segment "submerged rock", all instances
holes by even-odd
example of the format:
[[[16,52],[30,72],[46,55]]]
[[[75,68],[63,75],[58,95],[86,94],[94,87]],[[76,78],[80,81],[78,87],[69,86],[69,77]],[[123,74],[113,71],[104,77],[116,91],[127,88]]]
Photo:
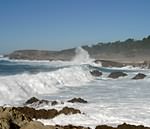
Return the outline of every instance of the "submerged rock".
[[[34,104],[38,106],[38,105],[45,104],[49,104],[49,101],[47,100],[40,100],[35,97],[33,97],[31,98],[25,102],[25,105],[30,105],[28,104],[34,105]]]
[[[60,110],[58,114],[63,114],[67,115],[70,114],[74,114],[81,113],[81,111],[80,110],[68,107],[65,107],[61,110]]]
[[[36,102],[41,101],[35,97],[33,97],[31,98],[24,103],[27,104],[32,104]]]
[[[132,79],[136,80],[141,79],[143,79],[147,76],[145,74],[139,73],[132,78]]]
[[[51,104],[53,106],[57,105],[59,103],[56,101],[52,101]]]
[[[97,70],[92,70],[94,71],[90,71],[91,75],[96,76],[97,77],[102,75],[102,72],[101,72]]]
[[[81,98],[74,98],[70,100],[68,100],[68,102],[75,103],[89,103],[87,101]]]
[[[108,75],[109,78],[111,78],[115,79],[121,77],[127,76],[127,74],[123,72],[121,72],[117,71],[119,72],[113,72]]]

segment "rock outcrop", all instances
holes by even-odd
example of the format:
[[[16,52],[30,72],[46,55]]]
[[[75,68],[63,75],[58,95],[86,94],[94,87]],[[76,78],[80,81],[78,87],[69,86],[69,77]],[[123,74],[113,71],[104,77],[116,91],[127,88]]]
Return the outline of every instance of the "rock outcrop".
[[[62,110],[58,111],[55,109],[49,109],[47,110],[43,109],[37,110],[33,108],[29,107],[17,107],[14,109],[22,113],[26,116],[31,118],[31,119],[35,118],[33,119],[50,119],[56,117],[58,115],[63,114],[67,115],[72,114],[82,113],[81,112],[80,110],[68,107],[64,107]]]
[[[132,78],[132,79],[136,80],[141,79],[143,79],[147,76],[145,74],[139,73]]]
[[[75,103],[89,103],[87,101],[81,98],[74,98],[70,100],[68,100],[68,102]]]
[[[116,126],[118,127],[113,127],[105,125],[100,125],[95,127],[97,128],[94,129],[150,129],[149,127],[145,127],[141,125],[137,126],[133,125],[130,125],[125,123],[121,125]]]
[[[109,78],[111,78],[115,79],[121,77],[127,76],[127,74],[122,72],[118,72],[120,71],[116,72],[113,72],[108,75]]]
[[[29,122],[31,121],[31,119],[23,114],[16,110],[14,109],[16,108],[8,107],[6,108],[0,107],[0,129],[21,129],[19,128],[25,125]]]
[[[98,77],[102,75],[102,72],[101,72],[97,70],[92,70],[94,71],[90,71],[91,75],[94,75],[92,76]]]
[[[18,108],[10,107],[0,107],[0,129],[91,129],[88,127],[79,126],[69,125],[62,126],[60,125],[45,125],[42,123],[38,121],[34,121],[24,114],[17,110],[16,109]],[[142,125],[137,126],[133,125],[130,125],[125,123],[123,124],[116,126],[118,127],[113,127],[105,125],[99,125],[94,129],[150,129],[149,127],[145,127]],[[79,112],[78,110],[74,111],[74,109],[66,107],[59,112],[61,112],[65,114],[69,113],[67,112],[75,113]]]

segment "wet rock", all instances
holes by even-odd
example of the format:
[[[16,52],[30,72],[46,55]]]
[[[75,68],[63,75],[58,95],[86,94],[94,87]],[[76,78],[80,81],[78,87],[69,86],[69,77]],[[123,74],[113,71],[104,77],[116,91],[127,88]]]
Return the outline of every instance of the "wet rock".
[[[51,109],[47,110],[43,109],[37,110],[33,108],[27,107],[19,107],[15,109],[18,110],[20,112],[33,119],[33,118],[38,119],[47,119],[54,118],[57,114],[58,116],[58,111],[55,109]]]
[[[118,72],[120,71],[116,72],[113,72],[108,75],[109,78],[111,78],[115,79],[121,77],[127,76],[127,74],[122,72]]]
[[[51,104],[53,106],[57,105],[59,103],[56,101],[52,101]]]
[[[81,113],[80,110],[72,108],[66,107],[65,107],[61,110],[59,112],[55,109],[51,109],[47,110],[43,109],[37,110],[33,108],[27,107],[18,107],[14,109],[16,109],[16,110],[22,113],[26,116],[31,118],[31,119],[35,118],[36,119],[50,119],[55,117],[60,114],[66,114],[64,115],[72,114]]]
[[[24,103],[27,104],[32,104],[36,102],[41,101],[35,97],[33,97],[31,98]]]
[[[110,126],[104,125],[103,125],[99,125],[98,127],[97,125],[95,129],[116,129]]]
[[[75,103],[89,103],[87,101],[81,98],[74,98],[70,100],[68,100],[68,102]]]
[[[66,107],[65,107],[61,110],[60,110],[58,114],[63,114],[67,115],[70,114],[74,114],[81,113],[81,111],[77,109]]]
[[[132,78],[132,79],[136,80],[141,79],[143,79],[147,76],[145,74],[139,73]]]
[[[103,73],[97,70],[92,70],[94,71],[90,71],[91,75],[95,76],[96,77],[103,75],[101,74]]]
[[[67,125],[62,127],[64,128],[62,129],[91,129],[89,127],[77,126],[71,125]]]
[[[39,105],[44,104],[49,104],[49,101],[47,100],[40,100],[34,97],[31,98],[25,102],[25,106],[26,105],[39,106]]]
[[[105,125],[100,125],[95,127],[97,128],[94,129],[150,129],[149,127],[145,127],[142,125],[137,126],[133,125],[130,125],[125,123],[121,125],[116,126],[118,127],[113,127]]]

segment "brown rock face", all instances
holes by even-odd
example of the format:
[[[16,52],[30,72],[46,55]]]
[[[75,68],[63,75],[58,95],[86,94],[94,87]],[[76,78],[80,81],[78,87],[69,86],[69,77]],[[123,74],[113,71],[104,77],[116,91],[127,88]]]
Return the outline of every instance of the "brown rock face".
[[[95,76],[96,77],[103,75],[101,74],[103,73],[97,70],[92,70],[94,71],[90,71],[91,75]]]
[[[36,121],[32,121],[30,122],[24,126],[19,129],[55,129],[53,128],[49,128],[51,127],[43,126],[45,125],[40,122]]]
[[[111,78],[115,79],[121,77],[127,76],[127,74],[122,72],[113,72],[111,73],[110,73],[108,77]]]
[[[17,111],[13,108],[8,107],[6,108],[0,107],[0,129],[20,129],[20,127],[26,124],[32,120],[30,119],[21,113]]]
[[[117,125],[119,126],[115,128],[110,126],[104,125],[100,125],[95,128],[96,129],[150,129],[149,127],[145,127],[141,125],[137,126],[133,125],[130,125],[125,123],[121,125]]]
[[[47,110],[43,109],[37,110],[33,108],[27,107],[17,107],[16,110],[20,112],[33,119],[33,118],[38,119],[43,119],[41,118],[45,119],[49,119],[55,117],[58,113],[59,112],[55,109],[51,109]]]
[[[134,77],[132,79],[136,80],[141,79],[143,79],[147,76],[145,74],[139,73]]]
[[[87,101],[81,98],[74,98],[70,100],[68,100],[68,102],[75,103],[89,103]]]
[[[81,113],[80,110],[72,108],[66,107],[65,106],[62,110],[58,111],[55,109],[51,109],[47,110],[43,109],[37,110],[33,108],[27,107],[18,107],[14,109],[16,109],[16,110],[26,115],[26,116],[31,118],[31,119],[35,118],[36,119],[50,119],[55,117],[60,114],[66,114],[64,115],[72,114]]]

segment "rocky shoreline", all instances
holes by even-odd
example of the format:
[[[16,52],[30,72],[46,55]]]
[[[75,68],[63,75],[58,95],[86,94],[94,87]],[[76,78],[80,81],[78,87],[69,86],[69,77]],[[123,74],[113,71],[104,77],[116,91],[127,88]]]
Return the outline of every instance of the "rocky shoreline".
[[[40,100],[34,97],[33,97],[26,101],[25,104],[27,106],[19,107],[0,107],[0,129],[90,129],[90,127],[77,126],[71,125],[64,125],[66,126],[58,125],[46,125],[36,120],[41,119],[50,119],[55,117],[61,114],[70,115],[68,114],[73,114],[82,113],[79,109],[75,109],[70,107],[65,107],[61,110],[57,111],[56,109],[47,109],[49,110],[43,109],[37,110],[34,108],[28,106],[28,105],[36,103],[40,104],[44,102],[50,102],[50,101],[46,100]],[[142,125],[137,125],[139,126],[123,123],[125,124],[121,124],[116,127],[112,127],[107,125],[98,125],[94,128],[97,129],[150,129],[150,127],[145,127]],[[87,101],[81,98],[74,98],[70,100],[68,100],[68,102],[73,103],[81,103],[85,104],[88,103]],[[55,101],[51,101],[52,104]],[[55,102],[57,102],[56,100]]]

